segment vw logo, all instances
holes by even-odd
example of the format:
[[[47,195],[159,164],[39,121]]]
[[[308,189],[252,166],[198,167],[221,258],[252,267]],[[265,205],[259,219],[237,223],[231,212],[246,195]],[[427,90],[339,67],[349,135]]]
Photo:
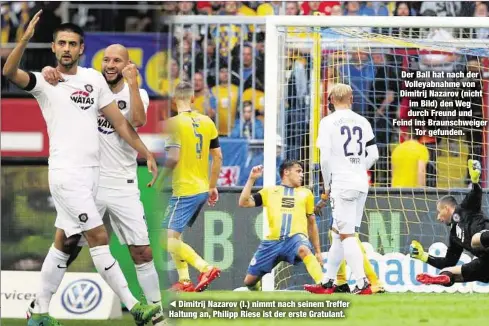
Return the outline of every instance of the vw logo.
[[[80,279],[82,280],[77,280],[71,283],[66,287],[61,296],[61,301],[64,308],[71,313],[76,314],[85,314],[95,309],[101,301],[102,297],[102,291],[99,285],[93,281],[86,279]]]

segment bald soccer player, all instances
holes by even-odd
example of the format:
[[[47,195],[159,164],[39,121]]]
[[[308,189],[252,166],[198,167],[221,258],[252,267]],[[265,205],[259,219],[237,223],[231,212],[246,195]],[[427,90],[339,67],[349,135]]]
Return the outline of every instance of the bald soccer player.
[[[159,280],[155,267],[149,240],[143,205],[140,200],[140,194],[137,178],[137,152],[130,147],[115,131],[112,125],[101,113],[98,118],[98,127],[101,147],[100,170],[100,178],[96,201],[97,208],[102,217],[108,211],[110,218],[110,223],[121,244],[127,244],[136,269],[137,278],[147,300],[152,303],[161,303]],[[109,87],[113,93],[118,107],[123,115],[135,128],[143,126],[146,122],[146,115],[149,103],[149,97],[145,90],[139,88],[137,79],[138,73],[136,66],[130,62],[127,49],[118,43],[107,47],[104,53],[102,65],[102,73]],[[54,84],[64,79],[55,68],[47,67],[43,69],[43,76],[49,83]],[[163,325],[163,316],[159,314],[153,318],[153,325]]]

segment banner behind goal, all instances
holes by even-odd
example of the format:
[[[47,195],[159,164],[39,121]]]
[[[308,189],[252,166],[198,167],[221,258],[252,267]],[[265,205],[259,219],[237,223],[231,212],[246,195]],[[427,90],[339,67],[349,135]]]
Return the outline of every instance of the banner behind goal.
[[[353,88],[353,110],[367,118],[372,123],[381,157],[370,172],[371,187],[360,232],[362,241],[369,242],[378,254],[397,252],[406,255],[411,239],[420,239],[427,249],[435,241],[445,242],[447,229],[436,221],[436,201],[440,195],[452,193],[460,197],[468,186],[467,162],[468,158],[480,160],[483,166],[482,184],[486,188],[487,168],[487,139],[489,48],[489,40],[474,39],[476,28],[489,27],[489,21],[476,19],[408,17],[399,20],[395,17],[357,17],[347,24],[343,17],[272,17],[267,20],[266,69],[265,152],[270,153],[279,135],[284,145],[284,159],[299,159],[305,166],[305,186],[311,187],[317,197],[322,189],[318,150],[314,147],[320,118],[328,114],[327,105],[329,90],[337,83],[345,83]],[[282,263],[264,281],[264,289],[294,289],[300,287],[306,273],[303,267],[293,267]],[[319,221],[320,237],[323,253],[329,249],[327,234],[331,216],[329,211]],[[274,184],[275,157],[265,157],[265,185]],[[405,166],[414,156],[427,163],[422,168]]]

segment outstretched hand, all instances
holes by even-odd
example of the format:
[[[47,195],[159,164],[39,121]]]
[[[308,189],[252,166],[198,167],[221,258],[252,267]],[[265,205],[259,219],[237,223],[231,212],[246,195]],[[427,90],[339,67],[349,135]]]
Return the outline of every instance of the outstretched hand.
[[[33,37],[35,30],[35,28],[39,20],[42,13],[42,9],[35,14],[29,23],[21,39],[23,41],[27,42]]]

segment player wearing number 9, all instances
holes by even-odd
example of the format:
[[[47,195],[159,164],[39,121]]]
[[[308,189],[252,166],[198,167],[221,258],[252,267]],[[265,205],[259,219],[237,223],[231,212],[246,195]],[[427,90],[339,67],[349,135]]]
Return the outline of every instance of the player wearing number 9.
[[[181,235],[186,226],[192,226],[206,201],[212,206],[218,201],[217,181],[222,163],[222,156],[216,126],[210,118],[191,109],[194,93],[192,85],[187,82],[180,82],[175,89],[174,98],[178,111],[178,115],[168,120],[169,138],[165,147],[167,154],[162,179],[172,169],[172,195],[163,222],[163,228],[167,228],[167,249],[173,258],[180,280],[171,288],[176,291],[197,292],[203,291],[220,273],[219,269],[210,265],[205,261],[187,244],[181,240]],[[188,264],[199,270],[198,284],[194,287],[189,275]],[[212,158],[210,181],[208,174],[209,154]]]

